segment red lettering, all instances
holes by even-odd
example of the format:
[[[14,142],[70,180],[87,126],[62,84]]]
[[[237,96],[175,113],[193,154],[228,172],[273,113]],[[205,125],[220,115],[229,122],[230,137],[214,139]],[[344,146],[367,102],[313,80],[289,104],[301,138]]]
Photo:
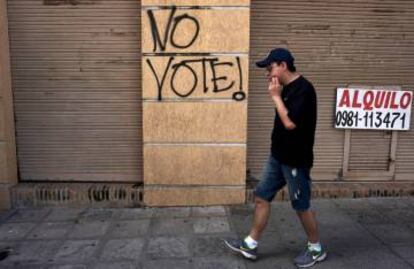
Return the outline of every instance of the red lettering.
[[[375,108],[381,108],[383,106],[384,102],[384,100],[386,93],[385,91],[378,91],[376,92],[375,101],[375,105],[374,103]]]
[[[408,108],[412,101],[412,94],[408,92],[404,92],[400,100],[400,105],[402,109],[404,109]]]
[[[389,106],[391,92],[386,92],[386,97],[384,105],[384,108],[388,108]]]
[[[344,89],[339,105],[339,107],[344,107],[342,106],[349,107],[350,107],[350,102],[349,91],[348,89]]]
[[[355,90],[353,98],[352,107],[357,108],[359,108],[363,105],[360,103],[358,103],[358,99],[359,91],[357,90]]]
[[[364,95],[363,102],[364,106],[364,110],[372,110],[373,108],[374,97],[374,93],[371,91],[367,91]]]
[[[396,92],[394,92],[396,91],[392,92],[391,99],[391,104],[390,108],[394,109],[398,109],[398,104],[395,103],[396,99],[395,101],[396,97]]]

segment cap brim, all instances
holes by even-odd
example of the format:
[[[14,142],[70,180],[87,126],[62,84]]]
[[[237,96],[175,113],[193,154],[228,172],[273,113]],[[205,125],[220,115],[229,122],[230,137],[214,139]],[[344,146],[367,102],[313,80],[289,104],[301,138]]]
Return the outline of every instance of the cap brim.
[[[260,68],[264,68],[270,65],[271,64],[271,60],[268,58],[266,58],[260,61],[256,62],[256,66]]]

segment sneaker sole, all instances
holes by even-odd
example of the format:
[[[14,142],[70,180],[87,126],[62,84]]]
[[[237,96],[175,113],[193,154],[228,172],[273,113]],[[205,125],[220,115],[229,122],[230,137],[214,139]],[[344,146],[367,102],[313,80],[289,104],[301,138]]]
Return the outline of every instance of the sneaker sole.
[[[256,260],[258,256],[250,254],[238,248],[236,248],[231,245],[225,240],[224,241],[225,245],[229,248],[235,252],[241,253],[243,256],[244,257],[251,260]]]
[[[318,262],[320,262],[326,259],[327,255],[327,252],[324,252],[323,255],[322,255],[309,264],[301,265],[296,264],[297,267],[301,268],[305,268],[310,267],[314,265]]]

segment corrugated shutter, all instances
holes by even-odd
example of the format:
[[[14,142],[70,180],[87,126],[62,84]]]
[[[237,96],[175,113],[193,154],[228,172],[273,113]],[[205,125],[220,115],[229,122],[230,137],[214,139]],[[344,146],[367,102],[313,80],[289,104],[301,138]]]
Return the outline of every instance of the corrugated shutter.
[[[316,179],[332,179],[341,171],[344,142],[344,131],[333,129],[336,88],[350,84],[359,85],[399,85],[406,90],[413,90],[412,72],[414,67],[414,1],[377,0],[365,1],[296,1],[252,1],[251,30],[251,55],[249,97],[248,166],[254,176],[259,176],[265,159],[269,153],[270,134],[272,126],[273,108],[268,96],[263,71],[254,66],[254,62],[267,54],[270,49],[276,47],[288,47],[296,57],[298,70],[313,82],[318,94],[318,124],[315,149],[315,166],[313,170]],[[397,166],[400,171],[413,171],[414,155],[413,130],[400,135],[397,158]],[[365,149],[354,144],[354,154]],[[372,154],[385,154],[382,148]],[[405,147],[410,149],[400,150]]]
[[[389,171],[389,165],[391,145],[391,132],[371,130],[368,131],[364,130],[352,130],[351,132],[349,164],[349,171]]]
[[[414,181],[414,109],[413,107],[411,114],[410,131],[400,132],[398,135],[398,141],[396,161],[396,179],[407,180]],[[413,90],[414,86],[412,84],[410,90]]]
[[[24,181],[54,180],[59,181],[142,181],[141,89],[140,38],[140,0],[8,0],[8,7],[11,48],[12,69],[20,179]]]

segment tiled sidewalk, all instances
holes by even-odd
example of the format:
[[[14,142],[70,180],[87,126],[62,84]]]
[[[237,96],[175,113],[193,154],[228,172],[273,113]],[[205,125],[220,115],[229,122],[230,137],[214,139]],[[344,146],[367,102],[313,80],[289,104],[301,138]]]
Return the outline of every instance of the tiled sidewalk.
[[[237,237],[247,234],[251,223],[253,210],[251,205],[224,207],[196,207],[141,209],[21,209],[0,213],[0,249],[8,247],[14,251],[8,257],[0,262],[0,268],[100,268],[182,269],[189,268],[202,269],[239,268],[295,268],[291,261],[304,246],[305,240],[299,221],[287,202],[274,202],[272,209],[272,213],[269,225],[260,243],[260,259],[255,262],[245,261],[240,256],[230,253],[222,243],[222,238]],[[313,268],[402,268],[414,268],[414,198],[376,198],[365,199],[316,200],[314,204],[319,222],[322,240],[329,252],[329,257],[325,262],[318,264]]]

